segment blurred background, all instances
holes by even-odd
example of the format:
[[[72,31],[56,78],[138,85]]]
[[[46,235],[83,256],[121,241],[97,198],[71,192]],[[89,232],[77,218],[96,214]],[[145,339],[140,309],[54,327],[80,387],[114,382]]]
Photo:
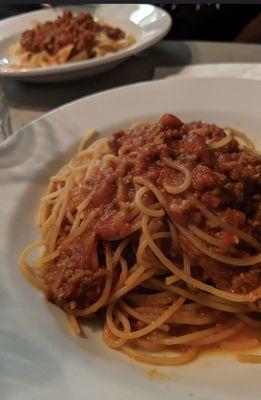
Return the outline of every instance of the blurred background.
[[[173,21],[173,25],[167,39],[180,40],[220,41],[225,42],[261,43],[261,5],[246,4],[242,5],[217,4],[207,5],[190,5],[168,4],[161,4],[160,6],[165,9],[171,14]],[[0,19],[43,7],[42,5],[28,4],[14,4],[10,5],[0,5]]]
[[[14,131],[47,111],[83,96],[124,85],[169,77],[215,77],[219,76],[232,77],[242,77],[250,79],[261,79],[261,5],[229,5],[225,4],[197,5],[163,4],[159,6],[168,11],[172,18],[172,28],[164,39],[143,51],[134,55],[114,68],[98,75],[98,80],[88,76],[79,78],[76,73],[71,80],[64,82],[27,82],[5,77],[0,82],[0,107],[1,105],[1,85],[5,100],[10,112],[12,126]],[[44,7],[50,7],[50,5],[22,4],[0,5],[0,20]],[[1,122],[1,108],[0,110],[0,124]]]

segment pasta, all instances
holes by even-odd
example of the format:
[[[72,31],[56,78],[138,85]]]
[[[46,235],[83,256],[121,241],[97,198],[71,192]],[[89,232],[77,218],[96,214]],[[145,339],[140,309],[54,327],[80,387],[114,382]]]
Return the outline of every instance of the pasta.
[[[181,365],[191,361],[211,346],[239,352],[258,348],[260,339],[261,264],[259,218],[260,198],[256,189],[260,178],[260,156],[253,150],[241,145],[234,136],[235,131],[197,122],[185,124],[172,114],[166,114],[156,123],[138,123],[125,130],[120,130],[107,139],[99,139],[88,145],[95,132],[91,131],[83,140],[75,157],[51,179],[46,193],[42,198],[37,220],[41,233],[41,240],[27,247],[21,257],[21,269],[26,278],[45,293],[46,298],[61,307],[67,313],[70,324],[76,333],[80,332],[80,318],[89,318],[100,310],[104,310],[104,342],[110,347],[121,351],[139,361],[157,365]],[[260,355],[242,353],[237,356],[238,361],[260,363]],[[42,249],[33,262],[29,254],[38,248]],[[246,207],[251,196],[252,208]],[[251,179],[251,189],[245,190]]]
[[[11,61],[11,68],[19,69],[22,68],[35,68],[58,65],[70,62],[75,62],[104,56],[109,53],[113,53],[130,46],[136,41],[132,34],[127,34],[119,28],[115,28],[109,25],[103,20],[95,20],[89,12],[83,12],[78,15],[74,16],[67,10],[55,20],[42,23],[37,23],[30,29],[24,32],[21,37],[20,42],[11,47],[10,51]]]

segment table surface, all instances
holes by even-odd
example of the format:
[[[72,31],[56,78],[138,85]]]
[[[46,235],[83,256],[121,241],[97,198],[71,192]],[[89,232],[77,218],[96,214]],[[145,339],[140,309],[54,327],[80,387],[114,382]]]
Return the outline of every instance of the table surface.
[[[12,126],[14,131],[46,112],[65,103],[93,93],[119,86],[149,80],[163,78],[173,73],[178,74],[185,66],[192,65],[224,63],[261,63],[261,45],[211,42],[185,41],[163,41],[141,53],[132,57],[112,70],[108,72],[89,78],[67,82],[55,83],[27,83],[5,78],[4,85],[11,116]]]

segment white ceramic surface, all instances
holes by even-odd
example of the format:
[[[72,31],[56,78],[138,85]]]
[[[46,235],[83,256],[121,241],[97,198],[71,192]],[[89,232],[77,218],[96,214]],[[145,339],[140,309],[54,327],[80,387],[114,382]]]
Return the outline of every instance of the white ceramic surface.
[[[173,68],[174,67],[158,67],[155,74],[154,78],[161,78],[164,76],[171,79],[180,78],[201,77],[225,77],[251,79],[261,80],[261,63],[213,63],[212,64],[208,64],[190,65],[182,67],[181,66]]]
[[[91,128],[95,127],[103,135],[115,129],[129,125],[132,121],[154,119],[166,112],[172,112],[185,121],[200,119],[226,126],[230,125],[245,131],[261,147],[260,125],[261,82],[236,79],[215,78],[191,79],[174,80],[168,79],[119,88],[81,99],[53,111],[20,130],[0,146],[0,341],[0,400],[44,400],[48,399],[77,400],[95,399],[118,400],[173,400],[259,400],[261,390],[260,365],[239,364],[232,355],[206,355],[187,365],[176,367],[157,368],[162,373],[152,379],[148,374],[152,367],[137,363],[118,352],[105,347],[101,339],[101,328],[98,323],[90,322],[87,331],[88,339],[76,337],[70,332],[63,312],[45,301],[42,295],[21,276],[18,267],[18,259],[24,246],[39,237],[33,222],[40,197],[47,185],[48,177],[64,164],[75,151],[81,137]]]
[[[20,34],[31,26],[32,22],[37,21],[41,22],[57,18],[55,12],[51,9],[45,9],[24,14],[4,20],[0,21],[0,58],[3,65],[2,70],[3,77],[4,76],[31,81],[58,81],[78,78],[103,72],[113,67],[132,55],[145,49],[156,43],[166,35],[171,25],[171,19],[167,12],[157,7],[147,4],[99,4],[101,5],[69,6],[65,7],[70,9],[74,12],[78,12],[84,10],[90,10],[95,17],[99,18],[103,18],[110,24],[122,28],[125,32],[134,34],[136,42],[128,48],[97,58],[50,67],[16,70],[9,69],[5,64],[9,62],[9,50],[10,46],[18,41]],[[58,11],[63,8],[57,8]]]

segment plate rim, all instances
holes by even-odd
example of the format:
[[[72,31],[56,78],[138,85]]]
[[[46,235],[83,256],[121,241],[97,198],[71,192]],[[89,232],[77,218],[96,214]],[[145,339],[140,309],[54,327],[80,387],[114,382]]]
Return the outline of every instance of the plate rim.
[[[11,142],[13,138],[32,125],[45,118],[55,113],[60,109],[69,107],[72,105],[94,97],[99,97],[109,93],[118,91],[138,86],[147,86],[157,84],[161,82],[166,82],[170,78],[174,76],[162,78],[149,80],[145,81],[122,85],[104,90],[83,96],[65,103],[48,111],[43,113],[43,114],[20,127],[2,142],[0,142],[0,151],[5,147]],[[234,78],[230,77],[194,77],[182,76],[178,76],[172,81],[200,81],[225,80],[240,81],[255,82],[261,85],[261,81],[258,79],[241,78],[237,77]]]

